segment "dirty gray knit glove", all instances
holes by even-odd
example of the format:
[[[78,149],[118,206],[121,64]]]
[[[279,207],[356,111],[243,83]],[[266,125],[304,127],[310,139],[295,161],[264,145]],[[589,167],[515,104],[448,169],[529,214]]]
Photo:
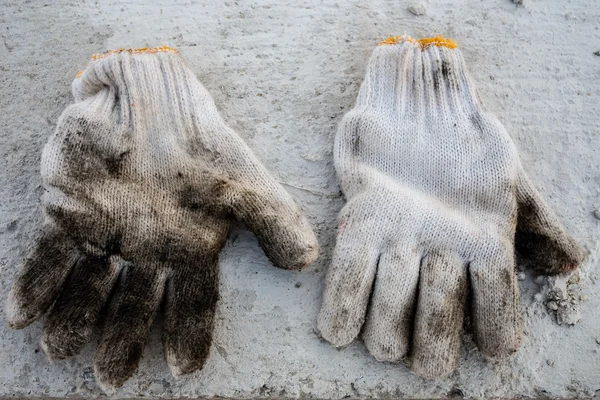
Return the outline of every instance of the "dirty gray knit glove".
[[[583,260],[584,252],[564,230],[556,216],[541,198],[522,168],[514,145],[499,121],[484,109],[477,97],[460,52],[452,41],[440,37],[418,41],[407,37],[396,37],[384,42],[374,51],[354,108],[342,120],[335,142],[334,161],[340,183],[348,202],[340,213],[337,242],[327,279],[318,326],[323,337],[336,346],[344,346],[353,341],[360,332],[369,351],[377,360],[394,361],[409,357],[413,371],[422,376],[433,378],[446,376],[455,369],[460,351],[461,336],[468,294],[475,339],[481,351],[489,357],[500,358],[515,352],[521,343],[522,333],[514,247],[541,272],[551,274],[575,268]]]
[[[44,148],[41,165],[44,188],[45,227],[9,294],[7,312],[10,326],[22,329],[50,308],[43,331],[42,346],[51,359],[61,359],[76,354],[89,339],[102,308],[107,304],[107,315],[95,362],[96,379],[106,387],[118,387],[135,372],[150,327],[161,300],[165,299],[164,347],[166,359],[174,375],[188,373],[201,368],[209,353],[218,288],[218,257],[235,219],[243,220],[254,232],[268,257],[279,267],[287,269],[301,268],[316,259],[318,247],[314,234],[292,198],[261,164],[244,142],[221,119],[210,96],[173,48],[158,48],[115,51],[96,56],[73,83],[75,102],[61,116],[56,131]]]

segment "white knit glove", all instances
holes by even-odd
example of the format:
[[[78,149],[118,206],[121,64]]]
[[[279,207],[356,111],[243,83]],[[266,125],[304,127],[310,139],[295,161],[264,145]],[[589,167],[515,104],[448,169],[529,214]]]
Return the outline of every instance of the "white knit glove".
[[[103,308],[108,303],[106,320],[95,362],[96,379],[106,387],[118,387],[135,372],[150,327],[163,296],[165,300],[164,347],[167,361],[174,375],[191,372],[202,367],[208,355],[212,336],[215,307],[218,299],[218,257],[235,218],[243,220],[254,232],[268,257],[279,267],[289,269],[301,268],[316,259],[318,247],[314,234],[292,198],[261,164],[244,142],[221,119],[209,94],[173,48],[160,48],[113,51],[96,56],[72,85],[76,103],[66,109],[43,152],[41,166],[44,188],[45,228],[20,273],[9,296],[7,311],[10,326],[22,329],[50,308],[43,331],[42,346],[52,360],[75,355],[88,340]]]
[[[355,107],[342,120],[335,142],[334,161],[340,184],[348,202],[340,213],[337,242],[327,279],[318,326],[323,337],[336,346],[344,346],[353,341],[360,332],[369,351],[377,360],[394,361],[410,356],[412,370],[421,376],[433,378],[446,376],[455,369],[459,355],[465,307],[469,303],[475,339],[481,351],[489,357],[503,357],[515,352],[521,343],[522,331],[514,247],[542,273],[553,274],[575,268],[584,259],[584,252],[565,231],[556,216],[541,198],[522,168],[514,144],[498,120],[486,111],[478,99],[461,54],[454,42],[440,37],[418,41],[408,37],[396,37],[383,42],[373,53]]]

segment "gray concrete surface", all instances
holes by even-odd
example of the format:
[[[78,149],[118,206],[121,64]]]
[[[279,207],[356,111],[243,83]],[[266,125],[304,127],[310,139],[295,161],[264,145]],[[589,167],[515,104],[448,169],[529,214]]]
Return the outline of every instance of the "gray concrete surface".
[[[600,8],[597,0],[526,1],[520,7],[509,0],[431,0],[421,3],[427,13],[417,16],[408,10],[415,2],[372,0],[280,0],[48,1],[2,0],[0,7],[0,196],[0,295],[4,298],[41,221],[39,161],[41,150],[66,105],[72,101],[69,83],[91,54],[115,47],[168,44],[178,48],[213,96],[226,121],[236,129],[303,206],[319,236],[323,251],[319,262],[304,272],[293,273],[272,268],[253,236],[241,226],[235,229],[221,257],[222,295],[212,353],[203,371],[178,379],[172,378],[162,358],[160,319],[156,322],[138,372],[115,397],[151,396],[308,397],[437,397],[452,394],[471,396],[592,396],[600,387],[600,291],[598,270],[600,253],[600,209],[600,55]],[[577,280],[572,277],[566,297],[577,302],[581,319],[573,326],[559,326],[545,304],[569,283],[566,278],[555,281],[520,273],[526,334],[522,349],[514,359],[496,364],[485,362],[467,334],[459,371],[438,383],[414,377],[404,365],[375,362],[359,341],[342,350],[335,350],[315,335],[315,320],[320,302],[323,275],[329,262],[335,237],[336,215],[343,203],[331,164],[332,145],[337,123],[354,102],[372,47],[388,36],[405,33],[421,37],[442,33],[459,41],[487,107],[497,114],[517,144],[527,170],[575,237],[591,252]],[[96,339],[75,359],[50,363],[39,346],[40,322],[22,331],[9,330],[0,311],[0,395],[66,396],[101,396],[91,369]],[[565,310],[566,319],[577,320],[577,310]]]

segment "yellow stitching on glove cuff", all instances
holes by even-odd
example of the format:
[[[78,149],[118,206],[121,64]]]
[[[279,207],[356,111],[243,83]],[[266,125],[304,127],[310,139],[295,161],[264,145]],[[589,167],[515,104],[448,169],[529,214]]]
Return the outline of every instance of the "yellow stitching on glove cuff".
[[[125,52],[129,52],[131,54],[153,54],[163,52],[167,52],[178,53],[177,50],[168,46],[160,46],[156,47],[132,48],[127,49],[125,48],[110,50],[104,53],[95,54],[91,57],[91,61],[100,59],[109,56],[113,54],[117,54]]]
[[[409,42],[414,44],[418,46],[423,50],[433,45],[440,47],[445,47],[453,49],[458,47],[458,44],[454,41],[450,39],[445,38],[442,36],[437,36],[429,38],[424,38],[418,40],[406,35],[399,36],[394,36],[387,39],[379,43],[379,45],[393,45],[405,42]]]
[[[109,56],[115,54],[119,54],[125,52],[132,54],[153,54],[165,52],[168,52],[176,54],[179,53],[177,49],[167,46],[159,46],[157,47],[131,48],[124,48],[109,50],[103,53],[99,53],[92,55],[90,62],[98,60]],[[83,73],[83,69],[76,74],[75,79],[80,78]]]

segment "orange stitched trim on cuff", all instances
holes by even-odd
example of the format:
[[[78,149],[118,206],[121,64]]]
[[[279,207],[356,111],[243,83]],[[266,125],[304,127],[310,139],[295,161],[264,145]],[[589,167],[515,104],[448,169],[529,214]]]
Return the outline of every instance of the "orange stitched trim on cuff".
[[[159,46],[157,47],[131,48],[125,48],[110,50],[104,53],[100,53],[92,55],[90,62],[98,60],[107,57],[111,55],[116,54],[127,52],[131,54],[153,54],[165,52],[175,53],[174,54],[178,53],[177,49],[166,46]],[[79,71],[74,79],[80,78],[84,71]]]
[[[409,36],[405,35],[402,35],[398,36],[393,36],[379,43],[379,45],[392,45],[405,42],[409,42],[415,44],[420,45],[419,41]]]
[[[160,46],[158,47],[131,48],[127,49],[123,48],[114,50],[110,50],[104,53],[94,54],[91,59],[96,60],[115,54],[123,53],[124,52],[128,52],[131,54],[153,54],[163,52],[179,53],[177,50],[168,46]]]
[[[437,36],[429,38],[424,38],[418,40],[406,35],[399,36],[394,36],[387,39],[379,43],[379,45],[392,45],[401,43],[405,42],[409,42],[414,44],[418,46],[423,50],[429,47],[434,45],[438,47],[445,47],[453,49],[458,47],[458,44],[454,41],[450,39],[445,38],[442,36]]]

